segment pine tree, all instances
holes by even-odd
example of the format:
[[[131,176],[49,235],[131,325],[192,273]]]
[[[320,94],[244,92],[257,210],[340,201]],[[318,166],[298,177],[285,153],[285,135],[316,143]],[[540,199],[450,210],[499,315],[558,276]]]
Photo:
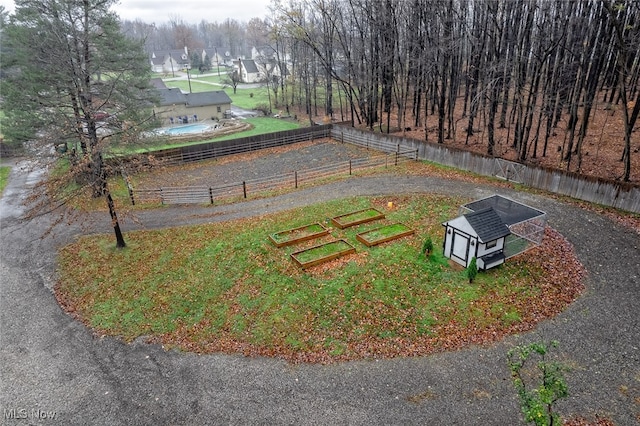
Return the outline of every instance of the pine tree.
[[[90,186],[95,197],[103,196],[107,202],[115,233],[118,247],[125,246],[107,181],[108,172],[104,160],[104,153],[107,146],[135,139],[151,122],[154,92],[150,90],[150,68],[140,42],[132,42],[121,33],[118,17],[108,9],[116,0],[17,0],[15,12],[3,32],[4,43],[2,62],[6,72],[2,95],[2,107],[5,117],[1,125],[6,138],[16,142],[35,140],[58,147],[69,153],[70,171],[49,181],[50,185],[41,185],[51,191],[46,198],[64,205],[66,200],[60,194],[68,195],[67,187],[72,182]]]

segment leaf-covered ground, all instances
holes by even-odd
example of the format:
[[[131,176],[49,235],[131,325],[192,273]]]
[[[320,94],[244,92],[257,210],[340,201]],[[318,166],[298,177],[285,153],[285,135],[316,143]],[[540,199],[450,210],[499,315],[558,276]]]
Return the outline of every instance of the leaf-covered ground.
[[[141,336],[166,346],[202,353],[223,352],[278,357],[294,362],[327,363],[343,360],[421,355],[496,341],[505,335],[531,329],[536,323],[559,313],[581,293],[584,270],[567,241],[552,229],[547,229],[542,245],[514,258],[501,267],[483,273],[470,285],[462,268],[452,265],[442,255],[442,221],[454,216],[462,200],[439,196],[418,195],[340,200],[279,214],[217,224],[131,233],[128,237],[129,248],[123,251],[112,250],[109,237],[83,238],[65,248],[60,255],[61,280],[55,290],[62,306],[100,334],[114,335],[130,341]],[[357,253],[304,271],[294,265],[287,256],[302,247],[277,248],[266,238],[270,233],[299,226],[314,220],[326,220],[333,214],[371,206],[384,210],[390,200],[395,204],[385,221],[400,221],[418,230],[416,235],[369,249],[360,244]],[[344,230],[332,229],[333,237],[355,241],[355,234],[380,223]],[[424,239],[434,237],[435,252],[427,258],[419,252]]]

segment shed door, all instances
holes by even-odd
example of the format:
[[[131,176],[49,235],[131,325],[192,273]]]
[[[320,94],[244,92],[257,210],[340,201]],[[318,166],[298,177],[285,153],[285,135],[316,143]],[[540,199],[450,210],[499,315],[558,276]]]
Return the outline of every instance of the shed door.
[[[468,258],[469,237],[458,233],[454,231],[452,246],[452,255],[459,259],[463,261],[466,266],[467,256]]]

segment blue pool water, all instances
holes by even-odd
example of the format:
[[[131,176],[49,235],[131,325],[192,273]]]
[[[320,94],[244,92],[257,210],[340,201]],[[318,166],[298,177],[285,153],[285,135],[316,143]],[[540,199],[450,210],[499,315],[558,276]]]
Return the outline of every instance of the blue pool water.
[[[172,135],[176,135],[197,134],[202,133],[211,129],[210,125],[202,124],[190,124],[188,125],[180,126],[164,129],[162,131],[163,134]]]

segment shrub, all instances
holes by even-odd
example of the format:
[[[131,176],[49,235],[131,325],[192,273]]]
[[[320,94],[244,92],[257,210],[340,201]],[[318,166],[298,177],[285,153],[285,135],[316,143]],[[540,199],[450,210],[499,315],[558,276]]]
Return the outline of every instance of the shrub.
[[[536,426],[550,426],[561,425],[561,420],[559,414],[553,411],[553,406],[558,400],[568,395],[567,387],[563,373],[566,367],[556,362],[551,362],[547,360],[548,349],[557,347],[558,341],[553,341],[548,344],[542,343],[533,343],[529,345],[515,347],[508,352],[507,357],[512,376],[513,382],[520,398],[521,407],[526,421],[535,423]],[[537,386],[531,382],[528,387],[523,377],[531,377],[528,372],[523,375],[523,370],[527,362],[532,355],[537,355],[541,359],[537,364],[539,382]]]
[[[422,252],[427,256],[429,256],[433,250],[433,242],[430,236],[424,241],[422,248]]]
[[[466,273],[470,283],[472,283],[477,275],[478,271],[476,258],[474,256],[466,270]]]
[[[266,116],[271,114],[270,113],[271,109],[268,103],[260,103],[256,105],[255,105],[254,109],[260,112]]]

